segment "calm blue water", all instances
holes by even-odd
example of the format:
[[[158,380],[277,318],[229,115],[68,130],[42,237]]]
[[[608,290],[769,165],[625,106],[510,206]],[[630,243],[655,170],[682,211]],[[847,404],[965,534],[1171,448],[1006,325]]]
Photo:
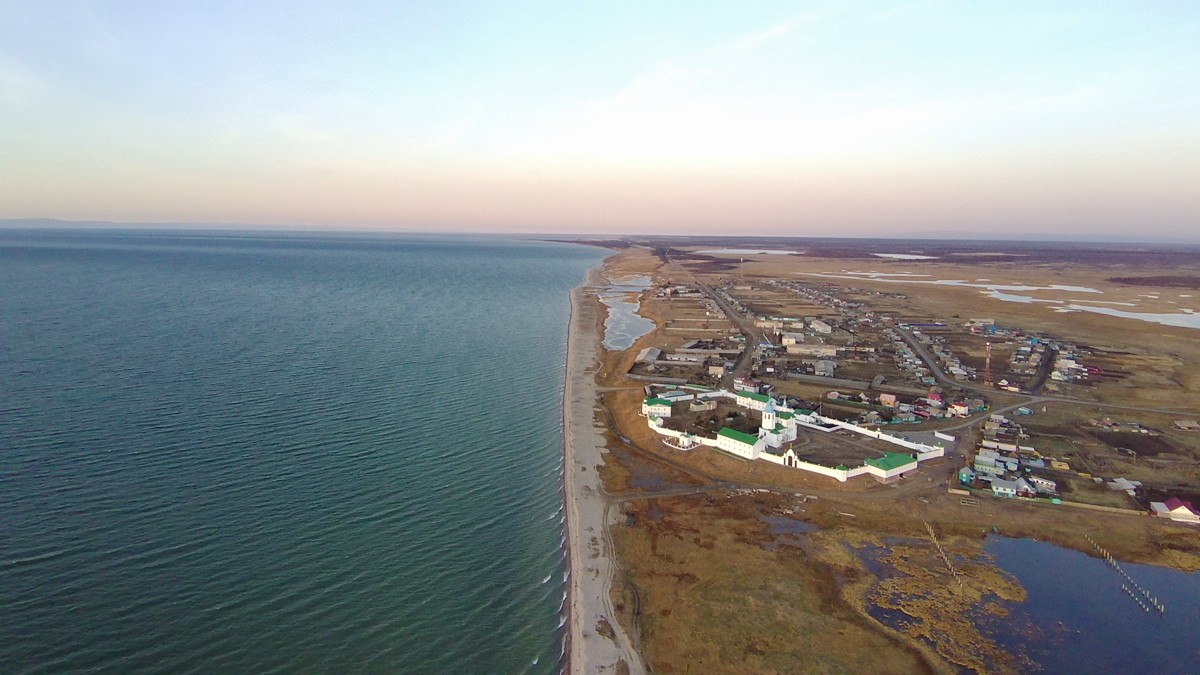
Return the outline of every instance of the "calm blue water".
[[[608,284],[606,291],[599,294],[600,299],[608,308],[605,324],[605,336],[603,344],[606,349],[612,351],[619,351],[630,348],[637,339],[654,329],[656,323],[636,313],[640,307],[640,301],[629,302],[624,299],[631,294],[640,294],[649,288],[650,281],[649,277],[631,277]]]
[[[599,249],[536,242],[370,236],[0,231],[0,671],[407,672],[554,672],[559,664],[563,592],[560,507],[561,389],[569,290],[603,255]]]
[[[1018,645],[1048,673],[1199,673],[1200,665],[1200,575],[1145,565],[1119,563],[1131,578],[1165,605],[1166,613],[1145,612],[1120,589],[1127,582],[1103,560],[1050,544],[1031,540],[989,537],[984,550],[993,555],[999,566],[1015,575],[1028,592],[1027,602],[1011,605],[1012,614],[987,631],[1002,645]]]

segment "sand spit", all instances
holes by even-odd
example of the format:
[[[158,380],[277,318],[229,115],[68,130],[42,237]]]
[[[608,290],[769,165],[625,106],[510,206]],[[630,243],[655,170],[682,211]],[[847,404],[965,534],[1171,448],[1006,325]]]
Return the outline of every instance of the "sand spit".
[[[587,300],[603,282],[597,270],[590,270],[584,283],[572,291],[564,391],[564,410],[565,468],[564,485],[570,570],[568,585],[569,608],[568,667],[570,673],[617,673],[622,662],[631,674],[645,673],[644,664],[616,619],[610,595],[611,578],[614,572],[611,542],[608,535],[608,499],[603,490],[597,466],[603,463],[604,438],[596,420],[597,398],[595,379],[599,346],[597,304]]]

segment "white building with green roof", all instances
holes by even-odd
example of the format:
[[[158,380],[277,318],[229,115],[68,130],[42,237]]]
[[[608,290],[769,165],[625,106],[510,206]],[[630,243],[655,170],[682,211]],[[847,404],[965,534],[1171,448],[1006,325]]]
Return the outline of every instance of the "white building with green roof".
[[[884,452],[882,457],[864,459],[864,465],[869,468],[867,472],[881,482],[891,482],[899,478],[905,473],[916,470],[918,466],[918,461],[914,456],[901,453]]]
[[[662,398],[652,397],[644,399],[641,409],[641,415],[648,417],[654,416],[658,417],[667,418],[671,417],[671,410],[672,406],[671,401]]]
[[[771,400],[770,395],[749,391],[738,391],[736,394],[736,401],[739,406],[758,411],[762,411]]]
[[[765,441],[759,437],[724,426],[717,434],[715,447],[741,457],[752,460],[758,459],[765,447]]]

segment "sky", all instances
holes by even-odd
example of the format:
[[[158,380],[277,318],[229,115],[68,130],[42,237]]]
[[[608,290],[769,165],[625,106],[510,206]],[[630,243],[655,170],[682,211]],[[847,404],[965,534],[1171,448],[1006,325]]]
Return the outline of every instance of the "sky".
[[[67,2],[10,0],[0,3],[0,217],[437,231],[855,236],[1027,237],[1069,239],[1200,240],[1200,2],[707,2],[560,1],[301,2]]]

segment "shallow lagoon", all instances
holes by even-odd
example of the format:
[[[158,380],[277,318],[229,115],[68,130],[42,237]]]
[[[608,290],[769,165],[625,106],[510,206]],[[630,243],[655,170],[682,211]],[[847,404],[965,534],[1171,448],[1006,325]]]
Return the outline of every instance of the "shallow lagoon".
[[[604,347],[611,351],[620,351],[628,348],[640,337],[654,329],[654,322],[637,314],[640,305],[638,301],[630,302],[623,299],[632,293],[641,293],[649,287],[650,281],[648,277],[633,277],[612,282],[607,289],[599,294],[599,298],[609,309],[608,315],[605,321]]]

